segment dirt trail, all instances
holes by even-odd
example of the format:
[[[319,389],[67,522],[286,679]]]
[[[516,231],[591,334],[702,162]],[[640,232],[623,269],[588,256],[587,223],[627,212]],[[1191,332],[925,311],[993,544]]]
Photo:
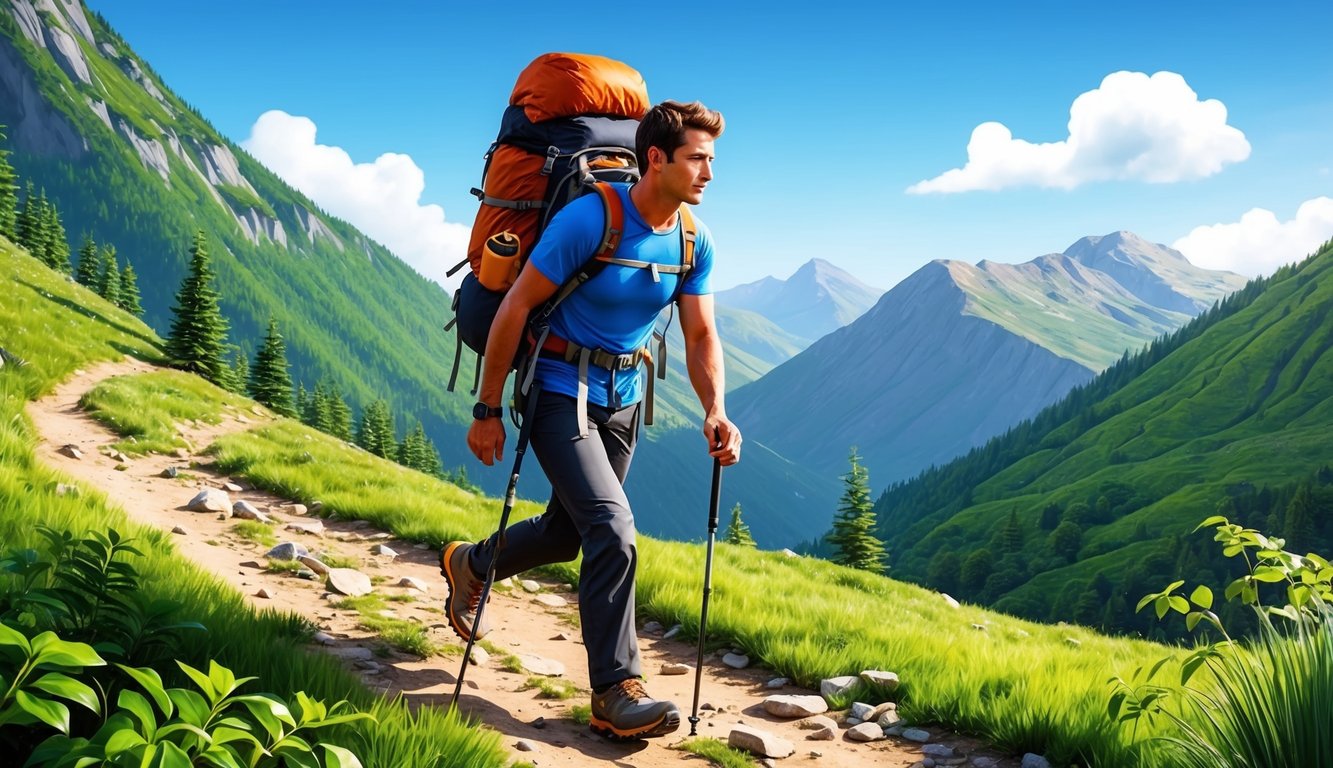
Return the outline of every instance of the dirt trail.
[[[384,654],[376,635],[359,627],[357,613],[334,608],[322,582],[266,572],[265,547],[232,534],[236,520],[183,509],[199,489],[233,483],[246,490],[230,493],[231,501],[245,500],[285,522],[309,522],[318,518],[300,516],[288,500],[252,488],[242,479],[219,475],[202,451],[220,435],[252,428],[274,418],[259,406],[249,411],[228,410],[220,425],[184,424],[179,429],[195,450],[175,456],[151,455],[118,462],[101,449],[118,438],[79,409],[80,396],[105,378],[155,370],[150,364],[128,359],[79,370],[51,394],[27,407],[40,439],[38,456],[80,482],[104,493],[138,522],[165,531],[184,530],[173,539],[179,551],[241,592],[255,607],[288,610],[308,617],[332,639],[323,650],[343,656],[369,687],[392,694],[402,692],[409,702],[447,705],[456,680],[460,654],[423,659],[395,652]],[[665,663],[695,664],[694,638],[663,639],[659,633],[639,633],[647,687],[654,697],[673,699],[682,710],[682,726],[674,735],[629,745],[606,742],[569,718],[571,706],[587,703],[587,662],[577,623],[577,597],[563,585],[543,583],[541,593],[531,594],[516,584],[506,592],[496,592],[488,609],[495,627],[487,640],[509,654],[531,654],[563,664],[565,678],[580,687],[579,695],[564,701],[540,699],[537,691],[523,689],[531,674],[505,671],[496,658],[468,670],[460,705],[468,714],[501,734],[513,757],[542,767],[616,764],[643,768],[706,764],[704,760],[672,747],[688,737],[694,675],[660,675]],[[726,740],[733,724],[744,723],[793,742],[796,753],[773,764],[796,766],[911,766],[922,760],[921,745],[896,739],[861,745],[845,738],[845,731],[832,741],[809,741],[794,721],[781,721],[766,714],[761,705],[767,695],[812,693],[789,686],[773,691],[764,685],[777,674],[760,669],[731,670],[716,657],[706,657],[698,735]],[[326,521],[323,537],[279,530],[279,541],[299,541],[313,551],[353,560],[366,575],[385,577],[375,590],[385,595],[415,595],[415,602],[390,602],[394,615],[425,624],[434,642],[462,647],[445,625],[440,605],[446,590],[437,565],[438,551],[387,538],[361,523]],[[933,742],[950,745],[961,758],[991,757],[997,767],[1019,765],[973,740],[930,729]],[[426,594],[395,584],[410,576],[429,586]],[[375,544],[385,544],[399,554],[396,558],[372,554]],[[80,446],[83,456],[77,460],[60,451],[66,445]],[[550,607],[538,601],[565,598],[566,607]],[[169,466],[182,470],[175,479],[162,476]],[[520,751],[520,741],[535,751]]]

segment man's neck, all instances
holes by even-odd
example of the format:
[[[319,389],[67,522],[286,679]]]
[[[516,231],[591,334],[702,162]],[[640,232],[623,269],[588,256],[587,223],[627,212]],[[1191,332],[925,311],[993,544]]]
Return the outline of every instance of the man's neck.
[[[656,231],[666,231],[675,225],[676,217],[681,202],[661,192],[660,188],[650,180],[641,180],[629,189],[630,198],[640,216],[649,227]]]

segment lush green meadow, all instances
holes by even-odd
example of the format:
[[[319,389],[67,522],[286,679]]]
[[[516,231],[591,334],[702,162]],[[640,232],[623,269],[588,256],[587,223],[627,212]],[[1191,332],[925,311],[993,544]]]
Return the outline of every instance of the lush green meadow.
[[[0,344],[9,356],[0,372],[0,538],[4,551],[40,545],[35,529],[40,524],[82,536],[84,532],[113,530],[134,538],[145,556],[136,563],[145,597],[175,601],[182,618],[200,622],[208,629],[179,647],[179,660],[200,668],[213,658],[241,675],[257,675],[249,690],[274,692],[286,698],[301,690],[321,699],[348,701],[375,716],[378,724],[346,741],[368,766],[500,766],[506,759],[496,737],[434,707],[410,711],[403,701],[387,701],[369,692],[331,658],[305,651],[308,627],[290,616],[252,611],[240,595],[174,552],[170,541],[160,533],[137,526],[92,487],[61,495],[56,488],[70,479],[37,461],[34,452],[35,435],[23,409],[27,401],[44,393],[81,366],[130,354],[153,361],[161,357],[159,342],[145,325],[24,255],[0,237]],[[159,669],[167,680],[182,678],[178,669]],[[216,390],[211,396],[220,408],[226,397]],[[0,588],[8,589],[14,585],[5,579]],[[133,399],[118,401],[133,408]]]

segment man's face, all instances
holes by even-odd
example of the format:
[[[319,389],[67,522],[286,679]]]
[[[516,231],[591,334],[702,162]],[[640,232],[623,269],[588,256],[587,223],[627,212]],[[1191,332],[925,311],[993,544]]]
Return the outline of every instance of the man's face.
[[[676,149],[672,157],[672,162],[664,163],[661,170],[664,187],[683,202],[696,205],[701,202],[705,188],[712,177],[712,164],[714,160],[714,139],[708,132],[697,129],[687,129],[684,144]]]

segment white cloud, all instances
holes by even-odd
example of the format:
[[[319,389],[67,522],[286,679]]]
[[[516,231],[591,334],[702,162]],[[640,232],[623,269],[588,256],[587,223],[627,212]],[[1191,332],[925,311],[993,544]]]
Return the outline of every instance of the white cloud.
[[[1293,219],[1282,223],[1273,212],[1262,208],[1255,208],[1243,214],[1238,222],[1200,226],[1171,244],[1197,266],[1234,271],[1249,276],[1268,274],[1283,265],[1301,260],[1333,236],[1333,198],[1319,197],[1302,203]]]
[[[947,193],[1029,186],[1070,189],[1092,181],[1129,180],[1163,183],[1206,177],[1218,173],[1225,164],[1246,160],[1251,148],[1241,131],[1227,124],[1227,108],[1214,98],[1202,102],[1179,74],[1162,71],[1150,76],[1143,73],[1122,71],[1106,75],[1099,88],[1079,95],[1070,107],[1069,136],[1063,141],[1036,144],[1014,137],[1007,127],[995,121],[977,125],[968,144],[966,165],[910,186],[908,194]]]
[[[344,149],[316,143],[316,125],[311,119],[272,109],[259,117],[242,146],[264,165],[334,216],[346,220],[383,245],[429,279],[444,286],[446,270],[465,257],[471,226],[446,221],[442,206],[421,204],[425,175],[408,154],[383,153],[371,163],[355,163]]]

